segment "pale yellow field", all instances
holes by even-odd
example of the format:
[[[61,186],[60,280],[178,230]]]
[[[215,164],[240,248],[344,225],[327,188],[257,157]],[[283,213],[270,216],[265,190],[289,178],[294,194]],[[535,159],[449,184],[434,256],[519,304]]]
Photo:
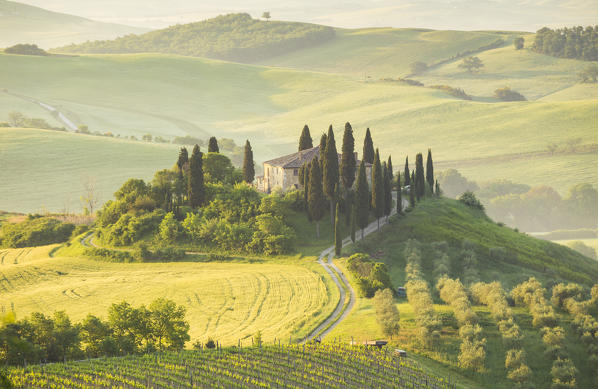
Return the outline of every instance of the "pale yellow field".
[[[107,263],[82,258],[65,256],[66,250],[57,251],[57,256],[51,259],[48,254],[54,246],[46,246],[41,248],[0,250],[0,258],[4,259],[0,267],[0,309],[10,309],[12,304],[19,318],[37,311],[49,314],[57,310],[65,310],[74,321],[82,320],[89,312],[105,318],[110,304],[125,300],[135,306],[151,303],[157,297],[166,297],[186,307],[191,339],[204,341],[211,337],[225,344],[236,344],[239,339],[247,343],[258,330],[262,331],[264,341],[271,341],[275,338],[287,339],[291,336],[296,339],[305,335],[331,313],[339,298],[338,291],[322,273],[314,258],[294,258],[246,261],[216,262],[207,263],[193,262],[149,263]]]

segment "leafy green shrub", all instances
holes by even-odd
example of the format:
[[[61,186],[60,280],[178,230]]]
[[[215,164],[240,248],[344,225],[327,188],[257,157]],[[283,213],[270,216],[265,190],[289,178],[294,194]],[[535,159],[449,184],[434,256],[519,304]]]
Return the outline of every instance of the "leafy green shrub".
[[[48,53],[34,44],[18,44],[4,49],[4,52],[10,54],[28,55],[47,56]]]
[[[463,89],[459,88],[454,88],[447,85],[433,85],[429,88],[437,89],[442,91],[452,96],[465,100],[472,100],[472,97],[466,93]]]
[[[392,291],[389,289],[384,289],[382,290],[377,290],[374,297],[374,306],[378,323],[381,327],[384,334],[388,336],[392,336],[398,334],[400,327],[399,323],[400,317],[399,312],[395,304]]]
[[[373,297],[378,290],[388,289],[392,290],[392,286],[386,265],[385,264],[372,261],[366,254],[354,254],[348,259],[347,266],[357,281],[358,289],[363,296],[369,298]]]
[[[64,223],[52,218],[46,217],[30,216],[25,221],[18,223],[4,223],[0,228],[0,246],[16,248],[45,245],[49,244],[66,242],[71,236],[75,229],[75,225],[70,223]]]
[[[124,246],[133,244],[141,240],[143,237],[156,234],[165,215],[164,210],[158,209],[150,213],[144,213],[137,216],[128,213],[121,216],[116,223],[100,230],[98,236],[102,238],[104,242],[116,246]]]
[[[526,101],[526,99],[523,95],[516,91],[512,90],[508,87],[502,87],[504,88],[499,88],[494,91],[495,97],[503,101],[509,102],[516,101]]]
[[[484,210],[484,206],[483,205],[477,198],[474,193],[470,191],[466,191],[466,192],[462,194],[459,198],[459,201],[470,207],[475,208],[480,210]]]
[[[130,253],[126,251],[115,250],[104,248],[99,248],[91,247],[85,249],[84,254],[95,259],[110,262],[120,262],[124,263],[135,262],[140,262],[137,258]]]

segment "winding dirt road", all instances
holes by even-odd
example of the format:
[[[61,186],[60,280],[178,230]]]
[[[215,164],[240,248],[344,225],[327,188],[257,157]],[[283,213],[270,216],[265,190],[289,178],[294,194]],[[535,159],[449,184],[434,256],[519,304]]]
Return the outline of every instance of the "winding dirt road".
[[[322,265],[340,291],[340,296],[338,304],[332,314],[309,334],[305,339],[307,341],[317,338],[322,339],[336,327],[349,314],[355,303],[356,297],[354,289],[352,288],[345,275],[333,262],[334,254],[334,246],[330,246],[321,253],[318,259],[318,263]],[[363,230],[363,237],[378,231],[378,221],[374,221]],[[343,240],[343,248],[353,243],[349,236]],[[356,241],[362,240],[362,234],[360,230],[356,232]],[[379,226],[381,227],[388,223],[386,218],[381,218]],[[344,303],[346,298],[347,290],[349,294],[349,301],[345,308]],[[393,206],[390,217],[396,214],[396,210]],[[409,204],[405,201],[403,201],[404,208]],[[392,197],[396,200],[396,195]]]

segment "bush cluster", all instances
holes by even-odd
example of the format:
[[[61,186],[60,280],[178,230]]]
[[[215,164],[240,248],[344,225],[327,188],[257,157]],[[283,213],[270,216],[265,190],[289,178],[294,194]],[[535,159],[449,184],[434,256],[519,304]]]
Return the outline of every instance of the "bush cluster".
[[[462,283],[458,280],[453,280],[444,275],[437,283],[436,287],[442,300],[453,308],[454,315],[460,327],[459,333],[462,342],[460,348],[459,363],[462,368],[469,369],[480,372],[484,369],[486,354],[485,346],[486,344],[486,339],[482,337],[482,330],[478,323],[478,317],[472,309],[466,290]]]
[[[71,236],[75,229],[75,225],[70,223],[64,223],[56,219],[48,217],[42,217],[38,215],[29,215],[25,221],[18,223],[4,223],[0,228],[0,247],[22,248],[23,247],[38,246],[66,242]]]
[[[418,338],[423,346],[429,347],[436,346],[440,339],[441,321],[433,306],[433,301],[428,283],[424,280],[421,268],[421,246],[419,242],[413,239],[407,241],[404,253],[407,263],[406,267],[407,281],[406,287],[408,300],[414,311],[417,327]]]
[[[514,90],[510,89],[510,87],[504,87],[502,88],[496,89],[494,92],[496,98],[506,102],[519,101],[526,101],[526,99],[523,95],[518,92]]]
[[[472,97],[466,93],[463,89],[459,88],[455,88],[447,85],[433,85],[429,88],[437,89],[442,91],[452,96],[465,100],[472,100]]]
[[[564,58],[572,58],[591,61],[598,60],[598,35],[596,33],[598,26],[590,26],[584,27],[580,26],[576,26],[571,28],[564,28],[552,29],[544,27],[536,32],[535,39],[532,48],[535,51],[544,54]]]
[[[146,307],[142,305],[136,309],[126,302],[114,304],[109,308],[107,322],[90,314],[81,323],[73,323],[64,312],[56,312],[51,318],[39,313],[34,313],[29,317],[17,321],[13,312],[0,316],[0,364],[16,365],[42,362],[59,362],[69,359],[91,358],[131,354],[159,350],[180,350],[189,339],[189,325],[185,318],[186,309],[170,300],[159,298]]]
[[[478,303],[489,306],[492,318],[496,321],[502,338],[505,345],[508,349],[505,364],[507,371],[507,377],[514,382],[520,385],[527,385],[531,378],[531,370],[527,364],[524,350],[522,348],[522,334],[519,326],[515,323],[512,311],[508,304],[507,297],[502,285],[498,282],[486,283],[479,282],[471,286],[470,289],[473,299]]]
[[[598,369],[598,321],[589,313],[591,308],[596,305],[596,296],[598,293],[598,284],[592,288],[592,297],[588,300],[583,300],[583,289],[580,285],[572,283],[566,285],[561,283],[557,285],[553,288],[552,303],[556,306],[561,308],[573,315],[573,319],[571,326],[587,349],[589,356],[589,363],[593,371]]]
[[[434,280],[438,281],[438,280],[444,276],[448,276],[450,272],[451,264],[450,258],[447,253],[448,248],[448,244],[445,242],[436,242],[432,244],[434,258],[433,263],[433,272]]]
[[[384,334],[391,337],[394,335],[398,334],[400,327],[399,323],[400,317],[399,312],[395,304],[393,294],[389,288],[381,290],[377,290],[373,300],[377,320]]]
[[[147,185],[143,180],[130,179],[115,194],[115,200],[107,202],[98,214],[97,223],[99,227],[98,236],[107,244],[118,246],[129,246],[141,242],[153,242],[159,246],[170,246],[181,243],[210,250],[214,249],[228,251],[273,254],[283,254],[292,250],[295,234],[285,221],[293,210],[298,207],[297,201],[303,197],[293,192],[284,195],[276,193],[263,197],[253,188],[245,184],[227,184],[218,181],[206,184],[206,201],[204,206],[195,210],[182,206],[168,212],[170,201],[164,199],[163,193],[168,193],[168,189],[164,189],[164,181],[171,172],[167,171],[159,171],[152,183]],[[217,169],[210,174],[215,177],[221,173],[223,169]],[[174,256],[165,251],[162,255],[169,258]],[[176,179],[170,184],[177,186]],[[186,217],[177,216],[186,213]]]
[[[533,317],[532,324],[536,327],[541,329],[543,342],[546,347],[545,356],[553,360],[553,366],[551,371],[552,377],[552,388],[572,388],[576,387],[575,375],[576,371],[572,361],[568,357],[563,345],[565,334],[563,328],[558,326],[557,318],[553,309],[545,297],[545,290],[539,282],[533,277],[515,287],[511,292],[516,304],[523,305],[528,307]]]
[[[374,262],[367,254],[357,253],[348,258],[347,265],[348,269],[352,274],[356,281],[360,294],[367,298],[371,298],[379,291],[387,289],[392,290],[392,286],[386,265],[384,263]]]

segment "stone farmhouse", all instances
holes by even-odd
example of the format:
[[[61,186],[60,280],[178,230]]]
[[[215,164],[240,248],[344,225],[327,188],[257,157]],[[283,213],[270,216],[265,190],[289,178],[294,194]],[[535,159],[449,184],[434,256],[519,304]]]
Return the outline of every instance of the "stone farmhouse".
[[[318,146],[291,154],[263,162],[263,176],[256,177],[257,189],[263,192],[269,193],[276,189],[287,191],[293,189],[300,189],[304,186],[299,181],[299,169],[305,164],[310,162],[316,157],[320,158],[319,145]],[[366,162],[365,165],[368,184],[371,185],[371,177],[372,165]],[[357,161],[357,167],[356,174],[357,176],[360,162],[357,158],[357,153],[354,154]],[[339,154],[339,165],[340,167],[341,154]]]

